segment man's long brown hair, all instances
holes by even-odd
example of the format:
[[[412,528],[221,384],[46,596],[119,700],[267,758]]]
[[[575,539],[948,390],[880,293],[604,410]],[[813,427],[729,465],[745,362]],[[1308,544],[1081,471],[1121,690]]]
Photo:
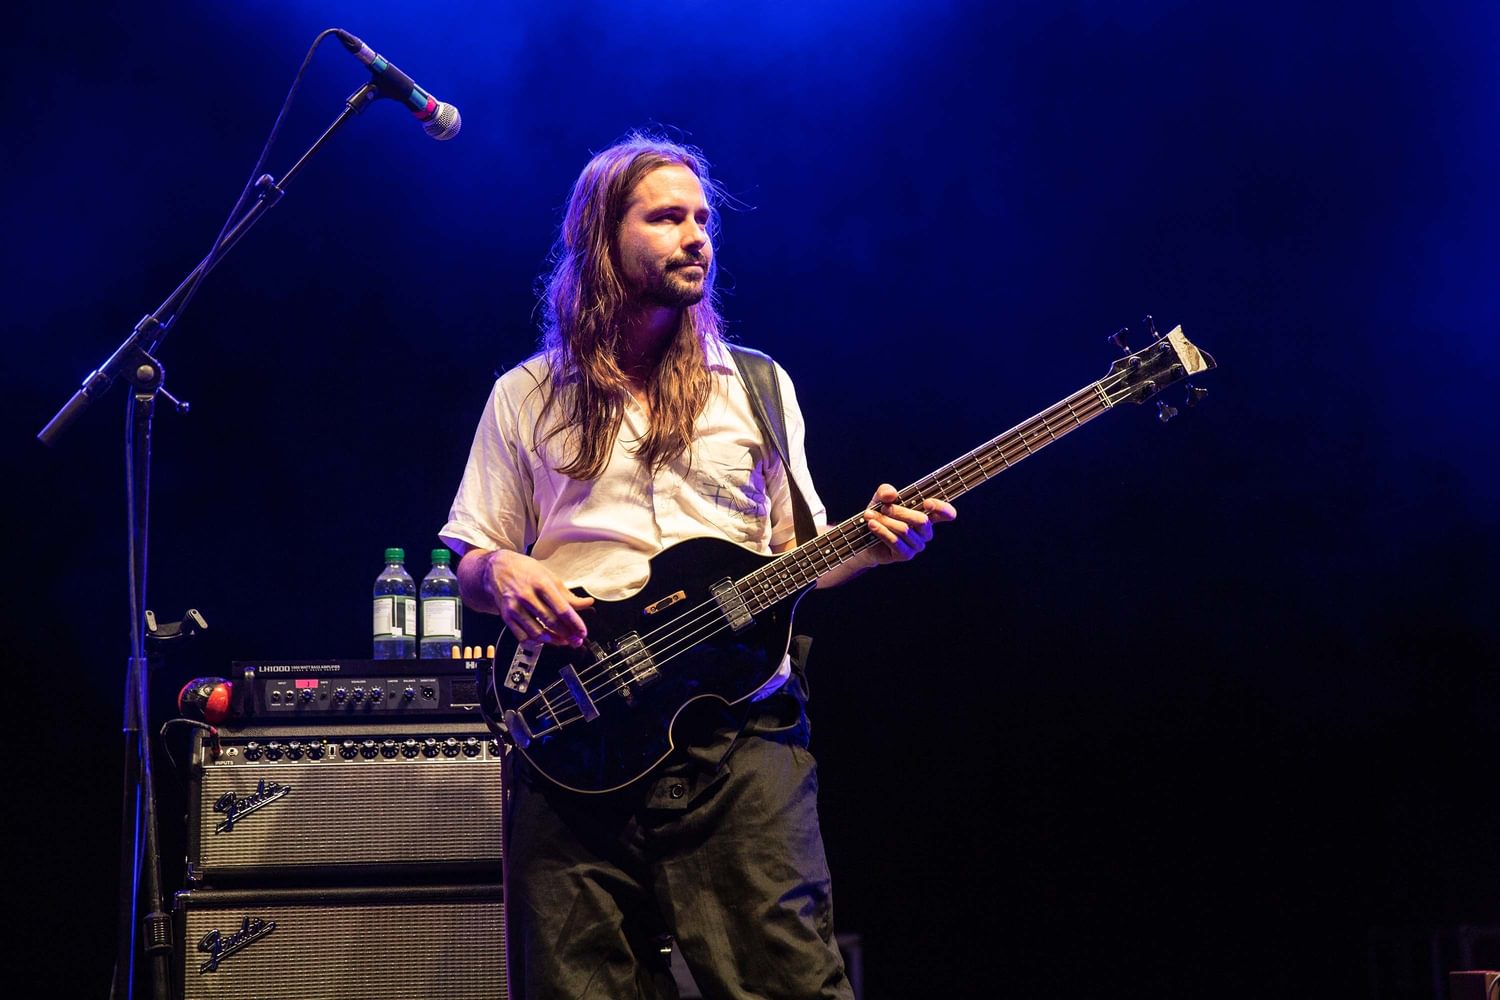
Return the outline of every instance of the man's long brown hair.
[[[563,418],[546,437],[565,432],[572,456],[558,471],[577,480],[591,480],[603,473],[622,421],[630,385],[616,358],[624,321],[636,305],[623,278],[617,236],[632,190],[648,173],[663,166],[680,165],[694,172],[704,190],[710,209],[709,237],[716,238],[718,190],[709,177],[707,162],[698,149],[636,132],[593,157],[575,182],[542,294],[544,351],[551,371],[539,425],[556,404],[565,408]],[[709,397],[711,382],[704,362],[706,345],[722,336],[722,323],[714,296],[715,261],[705,276],[702,300],[684,309],[677,333],[646,381],[650,415],[649,431],[632,452],[653,473],[682,455],[691,441],[694,426]]]

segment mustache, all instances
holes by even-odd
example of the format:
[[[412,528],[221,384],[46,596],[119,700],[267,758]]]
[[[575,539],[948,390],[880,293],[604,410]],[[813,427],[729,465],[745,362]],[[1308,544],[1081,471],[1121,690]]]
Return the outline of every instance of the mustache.
[[[676,268],[693,265],[699,265],[707,268],[709,264],[708,260],[702,256],[696,256],[669,260],[666,265],[668,269]]]

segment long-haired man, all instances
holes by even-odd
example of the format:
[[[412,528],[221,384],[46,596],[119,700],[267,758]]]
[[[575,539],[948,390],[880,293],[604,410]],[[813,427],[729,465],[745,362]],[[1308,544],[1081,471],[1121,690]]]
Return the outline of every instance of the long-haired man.
[[[791,381],[776,365],[788,441],[786,466],[763,438],[747,391],[725,344],[714,294],[717,189],[697,149],[635,133],[590,159],[574,185],[544,290],[543,350],[498,379],[476,432],[470,458],[442,538],[462,555],[458,572],[466,605],[497,614],[520,643],[581,646],[594,600],[621,600],[643,587],[651,556],[689,537],[718,537],[766,554],[796,545],[791,484],[795,480],[818,531],[827,521],[807,468],[802,416]],[[706,997],[852,997],[833,934],[830,881],[816,815],[816,779],[799,676],[783,668],[753,699],[700,714],[679,733],[673,757],[628,787],[601,796],[573,793],[518,765],[509,820],[508,901],[528,998],[674,996],[660,944],[670,934]],[[933,524],[956,516],[951,504],[928,500],[917,510],[895,505],[896,490],[882,484],[864,518],[879,543],[818,579],[818,587],[835,585],[878,563],[910,559],[930,541]]]

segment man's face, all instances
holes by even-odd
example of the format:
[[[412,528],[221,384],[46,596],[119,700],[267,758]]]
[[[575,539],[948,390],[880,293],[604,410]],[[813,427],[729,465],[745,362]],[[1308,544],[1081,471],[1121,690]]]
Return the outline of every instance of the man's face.
[[[672,308],[688,307],[702,299],[713,251],[707,231],[710,213],[701,184],[692,170],[676,164],[660,167],[645,175],[631,192],[618,233],[619,256],[625,280],[635,295],[647,304]]]

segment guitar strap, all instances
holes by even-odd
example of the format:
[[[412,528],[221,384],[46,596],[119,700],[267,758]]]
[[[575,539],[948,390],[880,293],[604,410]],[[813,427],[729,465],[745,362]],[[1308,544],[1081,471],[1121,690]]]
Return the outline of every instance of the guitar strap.
[[[773,360],[766,354],[737,345],[726,345],[735,361],[742,383],[746,389],[761,433],[781,462],[790,486],[796,540],[800,545],[816,537],[817,531],[809,508],[799,487],[789,459],[790,452],[786,430],[782,396]]]

